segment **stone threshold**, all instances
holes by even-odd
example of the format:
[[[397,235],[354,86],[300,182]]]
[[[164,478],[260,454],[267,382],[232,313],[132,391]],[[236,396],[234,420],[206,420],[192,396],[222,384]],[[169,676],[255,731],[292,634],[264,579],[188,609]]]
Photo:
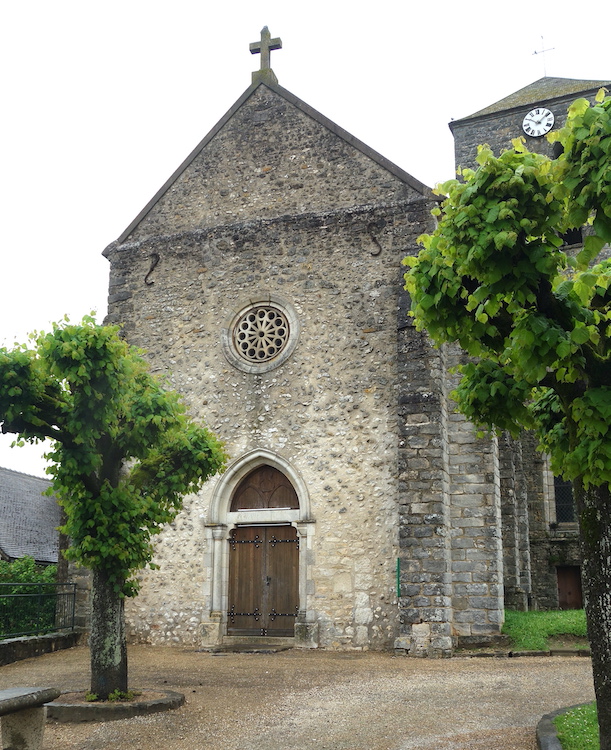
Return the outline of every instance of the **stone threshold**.
[[[200,651],[211,653],[275,653],[288,650],[293,648],[295,644],[295,637],[253,636],[225,636],[220,644],[215,645],[198,649]]]
[[[197,651],[209,653],[213,655],[234,653],[257,654],[272,654],[290,650],[294,647],[290,646],[260,646],[245,644],[238,644],[234,645],[223,645],[200,649]]]
[[[453,657],[474,658],[515,658],[539,656],[548,657],[569,657],[573,656],[584,657],[590,657],[591,653],[590,649],[550,649],[552,650],[530,651],[466,651],[454,652]]]

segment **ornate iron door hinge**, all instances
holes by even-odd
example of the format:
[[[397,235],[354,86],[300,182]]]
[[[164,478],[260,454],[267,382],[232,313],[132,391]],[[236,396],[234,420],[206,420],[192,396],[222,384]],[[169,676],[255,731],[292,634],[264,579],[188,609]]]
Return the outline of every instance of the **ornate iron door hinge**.
[[[230,620],[232,624],[235,624],[235,618],[238,617],[244,617],[242,616],[253,617],[258,622],[262,615],[262,613],[259,608],[255,608],[254,612],[235,612],[235,605],[232,605],[231,609],[227,613]]]
[[[278,617],[297,617],[299,608],[295,605],[295,613],[279,613],[273,608],[269,614],[269,616],[272,622]]]
[[[262,540],[259,535],[255,535],[255,538],[251,540],[250,539],[240,540],[237,539],[233,536],[228,539],[230,545],[234,552],[237,544],[254,544],[255,548],[259,548],[262,544]]]
[[[296,544],[299,550],[299,538],[291,539],[277,539],[273,534],[269,540],[269,544],[275,548],[276,544],[287,543]]]

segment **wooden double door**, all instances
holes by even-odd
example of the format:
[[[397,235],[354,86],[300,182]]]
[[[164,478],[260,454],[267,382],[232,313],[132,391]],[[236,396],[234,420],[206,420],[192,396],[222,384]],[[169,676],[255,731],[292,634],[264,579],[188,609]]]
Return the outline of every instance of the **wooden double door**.
[[[293,636],[295,623],[299,607],[299,541],[296,529],[289,525],[252,525],[235,527],[232,531],[229,540],[229,589],[227,634],[231,636]]]

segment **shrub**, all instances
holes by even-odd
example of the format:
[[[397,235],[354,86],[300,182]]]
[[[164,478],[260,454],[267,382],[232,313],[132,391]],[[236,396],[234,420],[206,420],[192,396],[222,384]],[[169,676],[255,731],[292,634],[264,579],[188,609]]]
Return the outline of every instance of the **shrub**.
[[[43,566],[37,565],[33,558],[29,556],[25,556],[12,562],[0,561],[0,583],[55,583],[57,575],[57,566],[53,565]]]
[[[55,619],[56,599],[54,586],[47,584],[55,584],[57,575],[57,565],[40,566],[29,556],[10,562],[0,561],[0,638],[13,634],[43,632],[53,629]],[[17,594],[26,596],[13,596]]]

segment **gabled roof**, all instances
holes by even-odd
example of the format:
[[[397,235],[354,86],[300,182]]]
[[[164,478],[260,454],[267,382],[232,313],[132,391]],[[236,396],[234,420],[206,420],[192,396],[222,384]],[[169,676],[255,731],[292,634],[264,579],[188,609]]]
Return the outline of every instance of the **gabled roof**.
[[[590,93],[604,87],[611,87],[610,81],[572,79],[552,77],[544,77],[477,112],[452,122],[450,127],[455,124],[474,119],[542,102],[548,102],[570,96],[577,98],[581,94]]]
[[[39,562],[53,563],[58,561],[59,543],[59,533],[57,529],[61,522],[61,510],[55,498],[41,495],[51,485],[50,481],[0,467],[0,555],[10,559],[17,559],[27,555]]]
[[[215,136],[254,93],[261,86],[265,86],[283,98],[295,107],[312,118],[317,122],[385,169],[394,176],[431,200],[437,200],[430,188],[355,137],[284,88],[268,78],[263,81],[257,80],[251,85],[209,132],[177,169],[132,222],[119,237],[116,242],[120,244],[124,242],[157,203]]]

